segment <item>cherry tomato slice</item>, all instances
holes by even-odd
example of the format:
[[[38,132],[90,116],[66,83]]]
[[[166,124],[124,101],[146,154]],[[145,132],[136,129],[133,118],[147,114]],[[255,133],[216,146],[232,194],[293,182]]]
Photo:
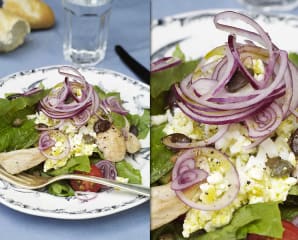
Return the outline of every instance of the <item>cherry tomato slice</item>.
[[[94,183],[86,181],[78,180],[70,180],[70,184],[75,191],[83,191],[98,192],[101,188],[102,186],[99,184]],[[90,173],[83,172],[77,171],[75,173],[87,175],[99,177],[103,177],[103,175],[101,171],[95,165],[91,165],[91,169]]]

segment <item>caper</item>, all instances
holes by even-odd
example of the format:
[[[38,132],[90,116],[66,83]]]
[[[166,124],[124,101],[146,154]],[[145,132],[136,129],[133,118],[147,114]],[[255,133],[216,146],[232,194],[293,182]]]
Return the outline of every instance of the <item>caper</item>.
[[[107,131],[111,126],[111,122],[107,121],[109,120],[100,119],[99,120],[95,122],[93,129],[94,129],[94,132],[99,133]]]
[[[271,170],[271,176],[276,177],[288,176],[294,170],[294,166],[289,162],[280,158],[281,157],[277,157],[273,158],[269,158],[266,164]]]
[[[298,155],[298,129],[296,129],[294,133],[291,136],[288,143],[291,149],[295,155]]]
[[[136,136],[138,136],[139,132],[138,128],[136,127],[138,126],[132,125],[131,125],[129,129],[129,132],[135,135]]]
[[[87,135],[83,135],[83,139],[86,144],[94,144],[96,141],[96,139],[90,135],[88,133]]]
[[[233,93],[244,87],[249,82],[248,80],[240,70],[238,68],[228,83],[226,84],[225,89],[229,92]],[[252,69],[248,69],[249,73],[252,75],[254,74]]]
[[[13,122],[13,124],[12,122],[13,127],[20,127],[22,125],[23,121],[22,119],[18,118],[16,118]]]
[[[190,143],[192,141],[191,138],[190,138],[187,136],[183,134],[179,133],[173,133],[175,134],[171,134],[166,137],[169,137],[170,141],[174,143]]]

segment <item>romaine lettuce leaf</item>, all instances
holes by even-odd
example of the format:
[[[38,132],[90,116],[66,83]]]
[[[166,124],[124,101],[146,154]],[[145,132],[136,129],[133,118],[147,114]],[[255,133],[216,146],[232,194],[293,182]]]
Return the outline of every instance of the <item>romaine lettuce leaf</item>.
[[[29,106],[32,106],[39,102],[39,100],[43,98],[48,92],[48,90],[42,90],[42,91],[32,95],[28,96],[20,97],[10,100],[9,100],[5,98],[0,98],[0,107],[1,111],[0,112],[0,116],[4,116],[8,113],[11,113],[24,109]]]
[[[298,66],[298,54],[296,53],[289,53],[288,57],[289,55],[289,60],[295,65],[296,65],[297,68]]]
[[[198,63],[198,59],[193,61],[184,62],[174,67],[158,72],[152,73],[150,83],[151,89],[150,93],[151,93],[150,97],[151,103],[151,114],[153,115],[160,114],[164,113],[167,104],[165,99],[170,88],[173,84],[182,80],[194,70]]]
[[[151,76],[150,84],[151,88],[151,96],[154,98],[158,97],[163,91],[165,91],[169,90],[171,86],[175,83],[180,81],[183,79],[192,72],[193,72],[198,63],[198,60],[194,60],[192,61],[184,62],[176,66],[167,69],[162,71],[152,73]]]
[[[186,57],[185,56],[185,55],[181,49],[179,45],[176,45],[175,49],[172,55],[174,56],[172,57],[176,57],[178,58],[184,62],[185,62]]]
[[[131,164],[125,161],[121,161],[116,163],[117,176],[130,179],[129,180],[129,183],[136,184],[140,184],[142,183],[142,179],[140,171],[137,169],[133,168]]]
[[[50,184],[48,187],[48,192],[53,195],[58,196],[64,197],[73,196],[75,195],[73,190],[70,185],[64,182],[57,182]]]
[[[282,238],[283,230],[280,212],[278,207],[278,203],[274,202],[266,203],[250,204],[242,207],[235,212],[231,223],[219,229],[202,235],[198,237],[190,238],[190,240],[233,240],[244,239],[248,233],[252,233],[256,234],[270,237],[275,238]]]
[[[165,135],[162,130],[164,129],[165,125],[166,124],[161,124],[163,125],[155,126],[151,127],[151,155],[150,159],[151,169],[151,183],[153,183],[160,179],[160,178],[172,169],[174,164],[170,160],[170,159],[173,154],[162,142],[161,140],[164,135],[165,137]]]
[[[150,114],[149,110],[145,109],[143,113],[143,115],[132,114],[128,114],[127,117],[127,118],[131,125],[135,125],[137,127],[138,131],[138,138],[141,139],[145,139],[149,131],[150,125]]]
[[[10,124],[2,125],[2,128],[0,130],[0,152],[9,151],[20,149],[27,148],[33,145],[38,141],[39,135],[35,128],[35,124],[33,120],[25,120],[22,124],[22,125],[18,127],[14,127]]]
[[[37,142],[38,138],[38,133],[35,129],[33,120],[28,120],[26,115],[33,114],[36,110],[35,105],[45,96],[47,92],[46,90],[42,90],[42,91],[30,96],[21,97],[11,100],[4,98],[0,98],[0,152],[6,151],[10,151],[18,149],[27,148],[33,145]]]
[[[75,171],[79,171],[89,173],[91,169],[89,157],[87,156],[73,156],[75,157],[71,157],[67,162],[66,165],[61,168],[53,170],[47,172],[48,175],[52,176],[56,176],[74,172]]]

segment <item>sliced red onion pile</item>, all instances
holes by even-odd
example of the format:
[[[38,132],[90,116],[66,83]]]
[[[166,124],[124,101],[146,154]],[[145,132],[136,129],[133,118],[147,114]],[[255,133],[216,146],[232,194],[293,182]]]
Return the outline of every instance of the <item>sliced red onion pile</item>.
[[[219,60],[211,64],[207,62],[205,67],[201,62],[201,68],[207,68],[212,65],[212,74],[202,76],[198,78],[194,73],[175,85],[175,89],[178,100],[177,105],[184,113],[194,120],[201,123],[220,125],[227,126],[232,123],[237,123],[241,122],[245,123],[248,129],[249,136],[257,140],[265,138],[275,131],[283,119],[285,119],[291,112],[298,115],[296,111],[298,104],[298,97],[292,94],[298,91],[297,78],[297,69],[289,60],[286,52],[277,48],[272,42],[268,34],[252,19],[242,14],[230,11],[225,11],[216,15],[214,19],[215,26],[219,29],[230,33],[227,44],[225,46],[225,55]],[[226,86],[238,71],[246,78],[248,83],[245,87],[233,92],[228,92]],[[262,78],[258,79],[250,73],[244,62],[249,65],[254,59],[262,60],[265,70]],[[246,23],[252,27],[257,32],[253,32],[240,28],[223,24],[221,21],[227,19],[239,20]],[[181,148],[201,146],[205,146],[213,142],[208,140],[205,142],[186,144],[174,144],[176,148]],[[244,43],[240,43],[236,42],[236,35],[248,38],[248,42]],[[255,45],[260,44],[262,47]]]
[[[184,203],[190,207],[195,209],[207,211],[212,211],[221,209],[225,207],[231,203],[236,197],[239,191],[240,186],[239,177],[237,172],[234,166],[230,160],[223,154],[216,149],[212,148],[202,147],[204,148],[196,148],[187,150],[182,153],[177,159],[172,173],[172,177],[173,181],[171,187],[175,192],[178,198]],[[204,181],[207,177],[209,173],[205,170],[196,168],[195,166],[202,164],[203,167],[205,161],[209,162],[206,164],[212,164],[211,160],[218,166],[224,166],[226,170],[224,174],[224,182],[228,184],[228,189],[215,201],[208,204],[203,202],[199,199],[190,199],[185,195],[183,191],[189,187],[193,186]]]
[[[89,117],[97,111],[99,107],[99,99],[97,94],[93,88],[85,79],[83,75],[78,71],[71,67],[65,66],[58,69],[60,74],[65,75],[65,82],[53,88],[49,94],[45,98],[40,101],[41,106],[41,110],[44,114],[53,119],[65,119],[72,118],[76,125],[82,125],[86,123],[89,119]]]

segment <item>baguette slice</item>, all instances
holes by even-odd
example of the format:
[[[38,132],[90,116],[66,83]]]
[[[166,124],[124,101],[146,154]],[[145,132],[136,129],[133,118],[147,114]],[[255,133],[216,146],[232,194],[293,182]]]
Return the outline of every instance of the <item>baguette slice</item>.
[[[28,22],[25,20],[14,14],[2,9],[0,9],[0,52],[8,52],[13,50],[24,43],[24,40],[26,36],[30,31],[30,27]]]
[[[3,3],[3,8],[23,18],[29,22],[31,29],[45,29],[49,28],[53,26],[55,22],[55,18],[54,14],[52,10],[46,3],[41,0],[4,0]]]

